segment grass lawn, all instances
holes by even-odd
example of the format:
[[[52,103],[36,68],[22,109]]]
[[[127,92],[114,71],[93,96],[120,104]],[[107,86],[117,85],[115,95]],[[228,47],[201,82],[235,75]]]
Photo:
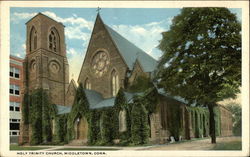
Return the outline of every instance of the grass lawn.
[[[242,145],[241,141],[233,141],[229,142],[218,143],[211,149],[214,150],[242,150]]]
[[[100,151],[115,151],[120,149],[112,148],[63,148],[59,149],[53,150],[54,151],[60,150],[65,151],[72,151],[70,150],[75,151],[73,150],[80,151],[93,151],[91,150]]]
[[[40,150],[49,148],[51,147],[39,147],[25,146],[11,145],[10,146],[10,150]]]

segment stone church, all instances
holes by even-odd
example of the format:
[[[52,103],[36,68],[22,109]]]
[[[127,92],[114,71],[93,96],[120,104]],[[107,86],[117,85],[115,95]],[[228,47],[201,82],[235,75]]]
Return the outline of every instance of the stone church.
[[[26,47],[26,54],[24,66],[25,76],[23,93],[27,92],[31,92],[37,88],[41,88],[47,91],[51,104],[55,104],[58,116],[70,114],[73,105],[79,83],[83,85],[85,94],[89,105],[90,110],[114,107],[116,96],[120,88],[126,89],[136,81],[140,77],[152,79],[157,65],[157,61],[104,23],[99,14],[97,15],[85,57],[83,61],[79,76],[77,81],[78,85],[73,80],[69,81],[69,66],[66,55],[66,48],[64,30],[64,25],[40,13],[26,23],[27,32]],[[179,105],[178,112],[180,112],[179,123],[183,131],[178,136],[181,138],[200,137],[204,137],[209,135],[207,118],[202,114],[192,112],[187,108],[185,100],[181,98],[168,95],[161,89],[157,89],[157,96],[160,101],[156,104],[156,108],[155,112],[148,115],[148,122],[150,134],[149,141],[153,143],[166,143],[171,135],[170,125],[175,125],[170,122],[173,114],[169,108],[174,105]],[[73,122],[75,135],[73,140],[78,141],[78,144],[85,144],[88,140],[88,131],[89,123],[85,116],[81,117],[76,117]],[[219,119],[220,126],[219,135],[225,136],[232,135],[232,115],[226,108],[221,106],[219,109],[223,115]],[[22,124],[21,129],[20,143],[30,143],[30,139],[32,135],[32,129],[30,125]],[[128,128],[125,121],[128,115],[123,109],[119,113],[119,132],[125,132]],[[128,102],[133,102],[133,97],[137,93],[129,92],[125,92],[125,97]],[[197,134],[195,128],[197,118],[203,123],[198,128],[203,131]],[[52,120],[52,131],[54,134],[56,126]]]

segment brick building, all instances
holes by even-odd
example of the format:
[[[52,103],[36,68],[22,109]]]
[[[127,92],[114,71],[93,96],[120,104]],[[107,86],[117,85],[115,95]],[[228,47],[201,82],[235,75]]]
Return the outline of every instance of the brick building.
[[[10,80],[10,85],[9,94],[10,92],[9,101],[10,105],[9,107],[10,117],[9,122],[10,120],[10,132],[9,130],[10,138],[10,143],[16,143],[18,142],[18,138],[20,134],[19,129],[20,131],[21,112],[20,105],[22,101],[21,92],[21,90],[23,86],[23,59],[15,56],[10,55],[10,70],[9,74]]]

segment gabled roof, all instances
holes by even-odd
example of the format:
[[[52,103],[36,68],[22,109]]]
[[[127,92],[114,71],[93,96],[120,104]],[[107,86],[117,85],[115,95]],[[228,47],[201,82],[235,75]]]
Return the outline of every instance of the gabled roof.
[[[146,72],[150,72],[154,71],[158,63],[157,62],[155,59],[142,50],[126,39],[118,33],[108,26],[104,24],[104,25],[111,37],[114,43],[118,49],[120,53],[121,54],[130,70],[132,70],[134,65],[136,61],[136,59],[139,61],[145,73]]]
[[[71,90],[69,89],[73,87],[76,91],[77,87],[77,86],[74,80],[72,78],[70,82],[66,93],[68,93],[68,91]]]

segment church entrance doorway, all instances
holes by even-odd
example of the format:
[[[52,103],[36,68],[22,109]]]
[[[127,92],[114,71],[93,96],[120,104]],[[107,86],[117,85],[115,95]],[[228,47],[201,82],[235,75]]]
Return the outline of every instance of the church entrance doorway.
[[[76,117],[75,126],[75,136],[76,134],[75,139],[78,140],[83,140],[87,139],[88,128],[88,124],[86,118],[82,117],[78,117],[77,119]]]

